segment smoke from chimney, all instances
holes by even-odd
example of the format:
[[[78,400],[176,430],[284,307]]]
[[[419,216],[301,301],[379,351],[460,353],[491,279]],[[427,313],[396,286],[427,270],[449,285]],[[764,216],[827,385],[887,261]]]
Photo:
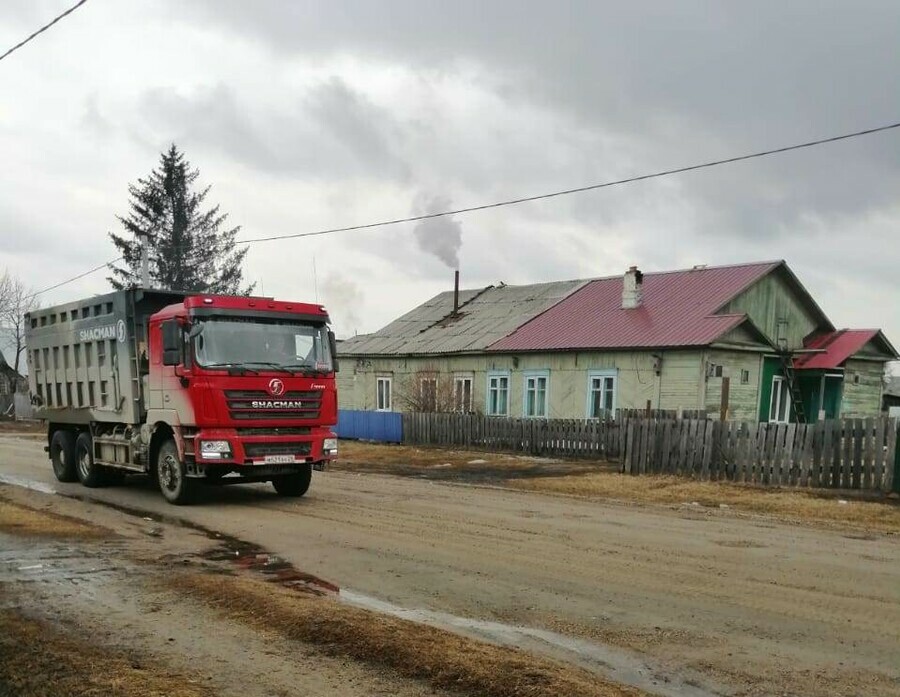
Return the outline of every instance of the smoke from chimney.
[[[459,269],[459,252],[462,244],[461,229],[461,224],[449,216],[420,221],[416,225],[413,232],[420,249],[435,256],[452,269]],[[416,198],[413,207],[413,215],[423,215],[449,209],[451,205],[451,200],[445,196],[438,195],[432,196],[421,194]]]

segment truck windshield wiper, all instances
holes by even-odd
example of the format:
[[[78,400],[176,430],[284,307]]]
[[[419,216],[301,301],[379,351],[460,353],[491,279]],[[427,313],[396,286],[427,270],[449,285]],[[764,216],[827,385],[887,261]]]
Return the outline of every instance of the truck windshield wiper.
[[[309,364],[304,363],[302,364],[292,364],[283,366],[284,368],[299,372],[305,376],[326,376],[330,371],[317,368]]]
[[[258,374],[259,371],[253,369],[245,366],[242,364],[236,364],[228,362],[223,362],[219,363],[203,364],[200,366],[207,369],[226,369],[231,374],[251,373]]]
[[[293,374],[293,372],[289,366],[284,366],[284,365],[272,362],[258,361],[249,361],[239,364],[241,366],[258,366],[274,370]]]

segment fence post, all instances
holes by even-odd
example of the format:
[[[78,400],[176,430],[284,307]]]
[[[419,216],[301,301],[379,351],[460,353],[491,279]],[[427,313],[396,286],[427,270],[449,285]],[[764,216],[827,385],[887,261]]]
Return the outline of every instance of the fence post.
[[[896,491],[900,494],[900,433],[898,433],[898,424],[900,421],[896,418],[890,418],[888,422],[887,431],[887,446],[885,476],[882,485],[882,490],[886,492]]]
[[[721,390],[720,413],[720,421],[725,422],[728,416],[730,389],[730,378],[726,376],[722,378]]]

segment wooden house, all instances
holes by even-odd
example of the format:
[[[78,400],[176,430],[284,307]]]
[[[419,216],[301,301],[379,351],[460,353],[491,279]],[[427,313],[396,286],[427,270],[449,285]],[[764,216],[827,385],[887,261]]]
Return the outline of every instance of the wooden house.
[[[622,409],[646,409],[720,414],[723,389],[727,389],[727,419],[807,422],[824,418],[877,415],[881,410],[884,363],[897,358],[897,352],[880,330],[837,330],[785,262],[776,261],[643,274],[633,267],[621,276],[517,286],[501,285],[442,293],[374,333],[341,342],[340,400],[342,409],[373,411],[468,411],[500,416],[547,418],[599,418]]]

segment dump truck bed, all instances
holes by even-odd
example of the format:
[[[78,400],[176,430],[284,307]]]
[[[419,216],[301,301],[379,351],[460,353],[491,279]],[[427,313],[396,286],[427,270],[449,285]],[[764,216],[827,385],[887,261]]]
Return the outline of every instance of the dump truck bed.
[[[164,307],[184,300],[185,293],[137,289],[129,289],[33,311],[26,316],[26,352],[31,396],[36,418],[62,423],[85,424],[92,422],[115,422],[132,425],[141,423],[144,417],[143,378],[147,371],[147,324],[150,316]]]

